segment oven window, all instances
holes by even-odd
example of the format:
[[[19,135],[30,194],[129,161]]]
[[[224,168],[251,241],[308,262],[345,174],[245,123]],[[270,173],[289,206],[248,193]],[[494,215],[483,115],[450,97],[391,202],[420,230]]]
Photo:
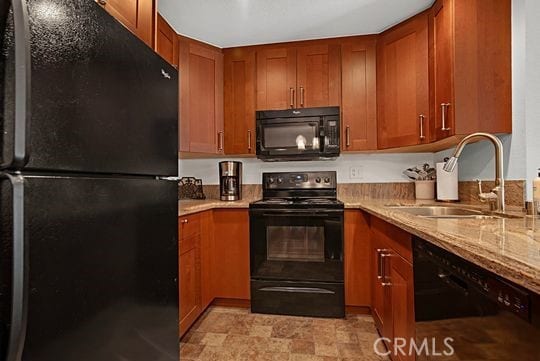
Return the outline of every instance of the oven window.
[[[325,262],[324,231],[324,227],[308,226],[268,226],[266,230],[267,232],[267,259],[271,261],[321,262]]]
[[[314,138],[316,138],[315,143],[315,149],[319,147],[318,140],[318,122],[301,122],[299,123],[292,123],[273,125],[266,125],[263,130],[263,146],[267,149],[275,149],[298,148],[297,140],[299,136],[303,137],[305,149],[314,149]]]

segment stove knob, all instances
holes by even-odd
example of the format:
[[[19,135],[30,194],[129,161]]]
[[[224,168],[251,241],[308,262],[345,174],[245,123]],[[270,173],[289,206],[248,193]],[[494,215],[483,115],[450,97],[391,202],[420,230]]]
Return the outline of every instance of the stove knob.
[[[325,183],[330,183],[330,178],[326,177],[324,180]]]
[[[275,179],[271,177],[268,179],[268,183],[271,184],[273,184],[275,180],[273,180]]]
[[[282,184],[283,182],[283,180],[280,176],[278,179],[277,177],[277,182],[278,184]]]
[[[321,178],[318,177],[315,179],[316,183],[320,183],[321,182]]]

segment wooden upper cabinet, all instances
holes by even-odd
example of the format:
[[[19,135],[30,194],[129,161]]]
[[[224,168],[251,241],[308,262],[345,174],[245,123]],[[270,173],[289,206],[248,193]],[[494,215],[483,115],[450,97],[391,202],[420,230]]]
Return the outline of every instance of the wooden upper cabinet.
[[[172,27],[168,24],[162,16],[158,14],[157,21],[156,34],[156,38],[155,51],[159,54],[172,65],[177,68],[178,66],[178,52],[177,48],[178,38],[176,33]]]
[[[273,46],[258,48],[257,53],[257,100],[256,104],[257,110],[276,110],[292,108],[332,106],[340,106],[341,90],[341,77],[340,48],[339,44],[329,43],[331,44],[322,44],[295,46],[284,48],[277,48]]]
[[[148,45],[148,46],[153,47],[154,39],[154,20],[156,9],[155,0],[95,0],[100,5],[110,14],[123,24],[127,28]]]
[[[494,133],[508,133],[512,132],[511,101],[511,0],[437,0],[431,10],[430,21],[430,39],[433,107],[431,112],[434,116],[433,133],[437,140],[454,135],[464,135],[479,131]]]
[[[296,107],[296,50],[289,48],[273,48],[269,49],[262,49],[257,52],[257,96],[256,104],[257,110],[276,110]]]
[[[454,46],[453,37],[454,17],[453,4],[448,1],[439,1],[433,6],[432,24],[433,44],[432,48],[433,58],[433,90],[435,106],[434,109],[434,126],[436,139],[442,139],[448,136],[455,134],[454,113],[455,105],[453,93],[453,68]]]
[[[224,147],[223,114],[223,55],[220,49],[214,48],[183,37],[179,37],[180,101],[181,110],[180,125],[180,151],[215,154],[222,154]]]
[[[429,89],[428,28],[428,13],[422,13],[390,29],[380,35],[377,47],[377,90],[378,124],[378,146],[381,149],[415,145],[429,141]]]
[[[255,154],[255,102],[256,60],[255,51],[248,49],[240,48],[224,49],[224,98],[225,154]]]
[[[356,151],[377,149],[376,79],[376,40],[373,36],[368,38],[362,37],[342,45],[341,51],[342,93],[341,103],[342,133],[342,151]]]
[[[329,45],[316,45],[299,47],[297,50],[297,73],[296,108],[307,107],[339,106],[341,93],[341,77],[340,48],[339,44],[331,44]]]

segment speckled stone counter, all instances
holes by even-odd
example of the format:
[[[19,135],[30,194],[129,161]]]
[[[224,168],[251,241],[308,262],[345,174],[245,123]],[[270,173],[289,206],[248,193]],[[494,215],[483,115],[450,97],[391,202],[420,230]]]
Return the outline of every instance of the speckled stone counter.
[[[358,201],[342,199],[348,208],[363,210],[465,259],[529,289],[540,294],[540,219],[531,217],[504,219],[433,219],[420,217],[386,206],[399,204],[404,201],[394,200],[364,200]],[[408,204],[416,202],[405,201]]]
[[[530,217],[511,219],[432,219],[415,216],[396,209],[387,207],[388,205],[415,204],[415,201],[405,200],[361,200],[345,197],[340,197],[347,209],[360,209],[380,218],[465,259],[529,289],[540,294],[540,219]],[[251,201],[247,199],[235,202],[223,202],[218,200],[184,201],[179,201],[179,212],[180,216],[212,209],[227,208],[248,208]],[[424,204],[427,202],[416,202]]]
[[[252,200],[228,201],[222,201],[214,199],[207,199],[205,200],[180,200],[178,209],[179,211],[179,216],[185,216],[191,214],[213,209],[228,208],[249,208],[249,204]]]

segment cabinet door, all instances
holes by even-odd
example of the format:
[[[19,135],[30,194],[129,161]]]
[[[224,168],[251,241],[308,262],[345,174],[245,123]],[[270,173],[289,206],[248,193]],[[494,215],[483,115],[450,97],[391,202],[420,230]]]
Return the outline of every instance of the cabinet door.
[[[181,37],[179,42],[180,54],[179,62],[180,68],[180,102],[181,106],[180,133],[180,151],[215,154],[222,154],[224,144],[223,121],[223,56],[221,51],[194,42]]]
[[[334,45],[316,45],[300,47],[297,51],[297,88],[296,107],[313,107],[336,106],[340,106],[341,81],[340,46],[336,44]]]
[[[369,226],[369,215],[363,212],[355,210],[346,210],[344,217],[345,230],[344,237],[344,257],[345,279],[345,302],[347,306],[361,306],[365,307],[371,305],[371,253]]]
[[[180,310],[180,335],[183,335],[200,314],[202,311],[201,302],[200,267],[199,246],[190,249],[181,254],[179,260],[180,285],[179,288]]]
[[[212,210],[200,213],[201,231],[200,251],[201,277],[201,311],[204,311],[214,299],[214,292],[212,284],[212,259],[214,240],[213,213]]]
[[[157,21],[156,36],[156,52],[160,55],[171,64],[177,68],[178,66],[177,36],[176,32],[170,26],[158,13]]]
[[[239,299],[246,300],[250,298],[250,272],[249,261],[250,257],[249,248],[249,217],[248,210],[243,209],[241,210],[214,210],[214,225],[215,229],[214,240],[214,249],[212,267],[213,280],[212,279],[215,296],[219,298]]]
[[[155,7],[155,0],[96,0],[105,10],[119,21],[132,32],[149,46],[153,48],[153,35]]]
[[[434,109],[434,120],[435,136],[437,140],[445,138],[455,133],[454,111],[455,107],[454,100],[454,69],[453,65],[454,51],[453,31],[454,27],[454,5],[453,0],[437,0],[432,9],[433,13],[432,18],[433,44],[432,48],[433,54],[433,65]]]
[[[251,50],[237,49],[230,49],[224,51],[224,108],[225,130],[225,154],[255,154],[255,79],[256,75],[255,52]]]
[[[376,69],[376,42],[374,37],[368,40],[359,40],[343,45],[341,51],[342,67],[342,128],[343,132],[342,145],[342,151],[350,151],[371,150],[377,148]]]
[[[406,340],[406,345],[405,350],[409,349],[410,340],[415,340],[414,294],[413,269],[412,265],[393,252],[390,258],[388,264],[390,264],[389,270],[387,271],[390,287],[392,331],[391,340]],[[415,354],[410,355],[408,354],[404,355],[398,352],[392,356],[394,361],[415,361]]]
[[[382,34],[379,39],[377,53],[377,92],[378,114],[378,146],[382,149],[420,144],[429,140],[428,132],[429,110],[428,18],[426,13],[422,13],[408,21],[393,28]]]
[[[262,49],[257,52],[257,110],[277,110],[297,107],[296,96],[296,53],[295,49],[281,48],[276,49]]]
[[[384,284],[383,276],[384,270],[383,264],[386,259],[382,256],[390,252],[386,245],[376,234],[372,232],[371,247],[371,273],[372,295],[371,300],[372,314],[377,328],[383,336],[387,336],[387,330],[389,326],[387,325],[388,317],[388,306],[384,304],[387,302],[389,292]]]

